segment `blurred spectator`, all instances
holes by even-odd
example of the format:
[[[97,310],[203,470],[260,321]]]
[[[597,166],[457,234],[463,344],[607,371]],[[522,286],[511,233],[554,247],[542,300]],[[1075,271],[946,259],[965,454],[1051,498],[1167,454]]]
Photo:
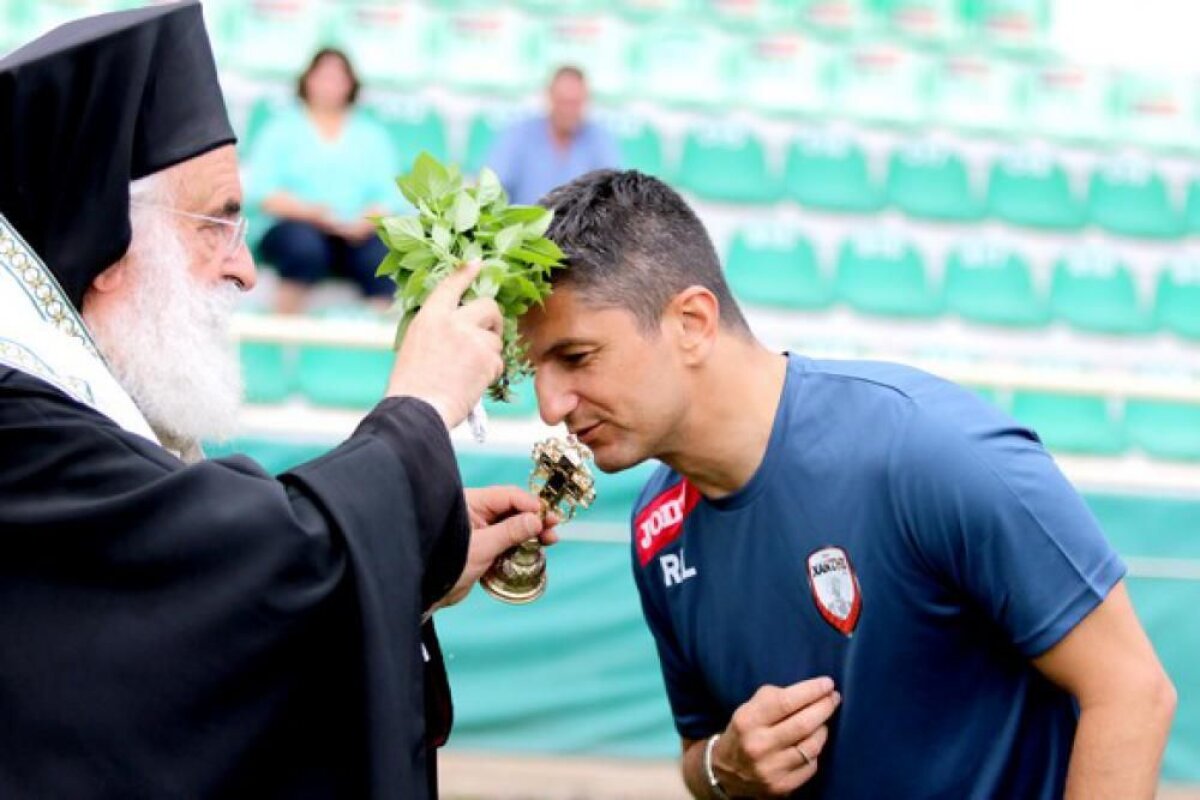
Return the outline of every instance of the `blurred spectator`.
[[[375,277],[375,271],[387,252],[366,215],[388,212],[400,199],[392,181],[400,165],[384,125],[354,107],[361,85],[345,52],[328,47],[317,52],[296,84],[300,103],[269,121],[250,154],[247,178],[248,202],[275,219],[258,246],[263,260],[276,267],[281,279],[275,310],[286,314],[303,310],[311,285],[332,274],[348,277],[379,309],[386,308],[394,287],[388,279]]]
[[[501,135],[485,163],[496,171],[512,202],[519,204],[534,204],[550,190],[592,170],[619,167],[620,157],[616,140],[599,125],[585,120],[588,92],[585,76],[578,67],[562,66],[555,73],[547,89],[549,112],[518,123]]]

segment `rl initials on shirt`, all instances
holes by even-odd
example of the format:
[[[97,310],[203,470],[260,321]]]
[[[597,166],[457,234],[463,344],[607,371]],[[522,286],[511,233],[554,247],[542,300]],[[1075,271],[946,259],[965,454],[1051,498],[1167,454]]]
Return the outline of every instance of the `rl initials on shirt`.
[[[684,559],[684,553],[681,549],[680,554],[664,554],[658,559],[663,572],[664,585],[668,587],[681,583],[697,574],[696,569],[687,565]]]

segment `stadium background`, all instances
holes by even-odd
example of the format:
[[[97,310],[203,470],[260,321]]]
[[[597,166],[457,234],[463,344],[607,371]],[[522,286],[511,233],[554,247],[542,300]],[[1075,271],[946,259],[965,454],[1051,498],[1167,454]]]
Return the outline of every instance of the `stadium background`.
[[[1039,431],[1131,567],[1130,587],[1138,611],[1181,694],[1164,768],[1167,783],[1200,784],[1200,430],[1200,79],[1200,56],[1186,39],[1200,15],[1168,0],[455,0],[207,0],[205,8],[232,114],[246,148],[276,108],[291,99],[294,77],[318,45],[335,44],[348,49],[367,85],[362,102],[388,124],[405,164],[422,148],[477,170],[497,129],[540,105],[542,85],[555,66],[572,62],[588,72],[597,117],[619,136],[627,166],[661,175],[685,192],[705,219],[757,334],[770,344],[818,356],[879,357],[908,362],[971,385]],[[622,765],[672,759],[678,751],[649,636],[643,629],[628,565],[626,520],[646,467],[598,479],[598,505],[564,530],[565,541],[550,553],[550,592],[533,607],[507,608],[479,593],[439,616],[459,713],[450,753],[602,758],[611,777]],[[391,327],[352,303],[347,287],[332,286],[306,318],[285,320],[265,314],[272,284],[269,268],[238,322],[247,387],[244,435],[209,452],[246,452],[274,470],[321,453],[346,433],[378,396],[388,371]],[[513,406],[490,406],[493,436],[482,446],[455,432],[467,485],[526,481],[530,445],[545,434],[528,389]],[[141,3],[99,0],[0,0],[0,52],[69,18]],[[621,796],[667,796],[635,778]],[[576,780],[574,798],[603,793]],[[537,778],[520,796],[540,796]]]

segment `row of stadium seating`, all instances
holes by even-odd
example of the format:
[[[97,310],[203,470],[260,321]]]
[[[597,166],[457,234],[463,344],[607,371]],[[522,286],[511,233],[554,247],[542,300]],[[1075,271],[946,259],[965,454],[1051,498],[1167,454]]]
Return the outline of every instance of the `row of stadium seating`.
[[[1183,203],[1176,203],[1165,177],[1150,162],[1131,156],[1116,157],[1101,164],[1088,178],[1087,198],[1077,195],[1066,166],[1047,151],[1022,150],[997,158],[990,166],[985,190],[972,185],[967,158],[945,145],[922,141],[900,146],[888,156],[886,176],[881,182],[873,177],[866,148],[852,137],[832,133],[803,135],[791,141],[781,170],[772,169],[763,139],[744,126],[710,124],[685,132],[677,165],[665,161],[663,137],[653,126],[639,119],[622,117],[609,120],[621,146],[626,166],[665,177],[685,191],[710,201],[758,205],[790,200],[810,208],[838,213],[871,214],[891,207],[914,218],[945,222],[972,222],[987,219],[1044,230],[1077,231],[1091,224],[1119,236],[1169,240],[1200,231],[1200,177],[1191,181]],[[404,110],[372,109],[391,129],[403,167],[423,149],[442,159],[449,158],[448,127],[443,117],[429,106],[413,105]],[[478,112],[471,120],[461,161],[470,173],[480,169],[499,130],[515,117],[513,109],[497,113]],[[243,128],[242,147],[249,149],[278,106],[279,99],[260,98],[252,105]]]
[[[1024,391],[1002,394],[980,391],[1038,432],[1051,450],[1112,456],[1136,449],[1160,460],[1200,460],[1200,404],[1132,399],[1122,403],[1096,396]],[[298,394],[315,406],[360,409],[371,408],[380,397],[391,369],[392,355],[386,351],[309,345],[296,348],[260,342],[243,342],[241,350],[248,402],[255,404],[283,403]],[[516,401],[508,404],[485,402],[490,415],[500,418],[529,419],[536,417],[536,399],[527,381],[516,388]]]
[[[834,264],[822,265],[812,241],[799,230],[789,226],[753,226],[734,234],[726,256],[726,273],[736,296],[748,305],[801,311],[825,309],[840,303],[866,315],[930,319],[943,314],[955,314],[967,322],[1032,329],[1058,321],[1081,331],[1122,335],[1146,334],[1158,330],[1191,340],[1200,340],[1200,262],[1181,255],[1159,269],[1152,303],[1142,301],[1132,270],[1111,250],[1087,245],[1068,250],[1053,265],[1045,291],[1026,257],[1006,245],[989,240],[967,242],[949,250],[943,269],[930,268],[916,242],[888,231],[862,233],[842,240]]]

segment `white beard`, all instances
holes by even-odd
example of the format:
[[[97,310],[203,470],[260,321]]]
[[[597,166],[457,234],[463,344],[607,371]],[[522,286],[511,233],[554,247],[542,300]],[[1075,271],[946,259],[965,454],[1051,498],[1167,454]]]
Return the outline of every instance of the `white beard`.
[[[229,323],[241,290],[228,281],[217,287],[205,286],[190,276],[190,257],[168,211],[137,206],[132,211],[133,237],[126,267],[131,284],[123,305],[100,319],[86,320],[117,381],[125,388],[165,446],[181,451],[190,450],[202,439],[223,439],[235,432],[242,389],[237,347],[229,335]]]

